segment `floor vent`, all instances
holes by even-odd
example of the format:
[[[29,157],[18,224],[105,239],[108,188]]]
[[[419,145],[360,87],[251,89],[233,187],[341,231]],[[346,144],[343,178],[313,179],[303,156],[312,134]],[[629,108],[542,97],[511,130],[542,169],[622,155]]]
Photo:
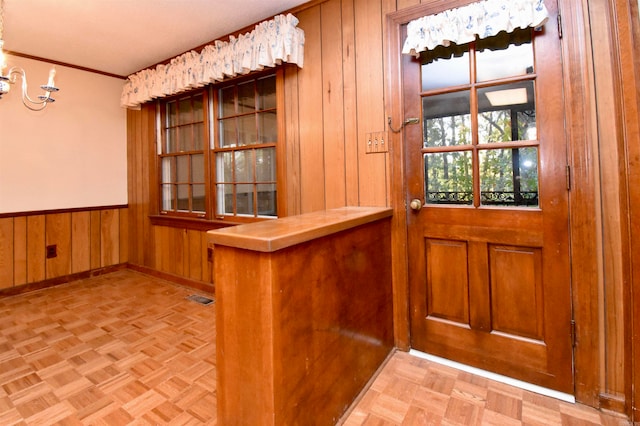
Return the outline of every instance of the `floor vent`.
[[[208,305],[214,303],[214,300],[203,296],[195,295],[191,295],[186,298],[187,299],[203,305]]]

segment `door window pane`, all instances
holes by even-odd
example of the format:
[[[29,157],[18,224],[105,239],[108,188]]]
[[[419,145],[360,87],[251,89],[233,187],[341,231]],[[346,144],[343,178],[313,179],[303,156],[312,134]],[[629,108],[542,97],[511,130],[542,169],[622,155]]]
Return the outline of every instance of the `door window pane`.
[[[479,143],[488,143],[536,139],[536,128],[534,82],[530,81],[523,82],[478,89],[478,137]]]
[[[521,29],[510,33],[502,32],[495,36],[483,39],[477,41],[476,54],[476,68],[477,74],[476,78],[478,82],[482,82],[502,78],[519,76],[534,73],[534,61],[531,29]]]
[[[462,91],[439,95],[423,97],[423,117],[424,147],[437,147],[472,144],[471,131],[470,96],[470,91]]]
[[[470,82],[470,59],[468,46],[460,46],[452,45],[448,47],[439,46],[432,50],[421,53],[421,62],[422,90],[424,91],[469,84]]]
[[[538,206],[538,149],[534,147],[524,148],[482,150],[479,154],[480,169],[481,205],[514,206],[525,206],[534,207]]]
[[[425,199],[427,204],[464,204],[469,205],[473,203],[472,173],[472,160],[471,153],[467,151],[462,152],[430,153],[424,155],[425,185]]]

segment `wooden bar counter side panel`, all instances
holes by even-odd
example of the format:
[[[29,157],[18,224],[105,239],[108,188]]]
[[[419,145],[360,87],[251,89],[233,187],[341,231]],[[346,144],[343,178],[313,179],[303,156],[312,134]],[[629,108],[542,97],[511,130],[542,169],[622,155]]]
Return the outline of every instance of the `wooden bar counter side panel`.
[[[269,221],[274,228],[272,246],[280,247],[279,239],[284,237],[284,247],[269,251],[245,249],[247,236],[255,229],[261,242],[256,248],[264,247],[265,226],[242,225],[235,231],[228,229],[209,232],[209,243],[215,245],[214,268],[217,302],[217,313],[218,423],[226,425],[328,425],[337,422],[393,348],[393,333],[390,238],[390,209],[344,208]],[[232,242],[219,234],[243,233],[238,247],[223,245]],[[283,222],[292,225],[296,235],[308,235],[292,243],[291,233],[284,230]],[[316,227],[314,231],[302,232],[300,222],[312,229],[315,216],[318,228],[329,228],[333,232],[325,233]],[[348,217],[359,216],[350,226],[343,226],[346,209]]]

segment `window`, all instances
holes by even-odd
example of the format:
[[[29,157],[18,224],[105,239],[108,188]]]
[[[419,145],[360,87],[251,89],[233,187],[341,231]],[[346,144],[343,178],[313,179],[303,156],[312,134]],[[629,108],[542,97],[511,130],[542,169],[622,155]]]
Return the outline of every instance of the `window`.
[[[499,35],[462,46],[440,47],[421,54],[422,70],[423,149],[425,174],[425,198],[427,204],[455,204],[479,206],[538,206],[538,148],[535,97],[535,77],[533,46],[534,29],[527,29]]]
[[[217,200],[216,215],[254,216],[277,216],[276,155],[276,144],[278,136],[275,76],[268,76],[220,88],[217,93],[217,109],[218,137],[215,144],[216,170],[216,185]]]
[[[208,98],[206,90],[191,94],[173,98],[162,103],[161,113],[162,133],[160,156],[160,173],[161,211],[178,215],[192,215],[204,217],[206,213],[206,179],[207,157],[206,153],[207,139],[205,106]]]
[[[272,73],[227,82],[160,101],[158,130],[160,135],[158,155],[159,197],[159,210],[163,216],[184,218],[248,220],[259,218],[278,217],[277,195],[278,191],[276,154],[278,147],[278,132],[279,122],[276,89],[281,73]]]

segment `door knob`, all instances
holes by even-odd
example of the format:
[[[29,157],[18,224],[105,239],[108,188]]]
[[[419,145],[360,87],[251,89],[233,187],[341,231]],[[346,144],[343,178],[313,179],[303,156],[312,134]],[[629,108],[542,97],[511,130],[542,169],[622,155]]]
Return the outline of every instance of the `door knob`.
[[[410,205],[409,205],[412,210],[416,211],[416,212],[421,210],[422,206],[422,201],[418,199],[413,199],[412,201],[411,199]]]

